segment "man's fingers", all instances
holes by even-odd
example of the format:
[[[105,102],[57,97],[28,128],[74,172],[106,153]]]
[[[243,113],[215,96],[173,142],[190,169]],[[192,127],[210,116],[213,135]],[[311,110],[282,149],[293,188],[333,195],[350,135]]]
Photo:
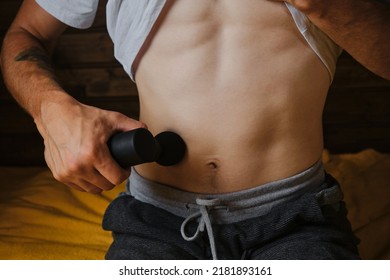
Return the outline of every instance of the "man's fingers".
[[[89,182],[86,180],[80,178],[77,182],[70,182],[66,183],[65,181],[65,184],[79,191],[86,192],[90,193],[97,194],[101,193],[104,189],[93,183]],[[111,186],[113,185],[111,184],[110,184]],[[107,190],[109,189],[108,187]]]
[[[128,178],[130,174],[130,171],[122,168],[119,165],[112,157],[110,152],[109,151],[108,147],[104,147],[101,151],[101,155],[95,165],[96,170],[100,173],[102,177],[103,177],[115,186],[118,185]]]
[[[72,183],[70,183],[66,184],[66,185],[72,188],[82,192],[86,192],[87,191],[77,185]]]
[[[85,180],[80,180],[79,187],[80,187],[84,190],[89,193],[98,194],[102,192],[103,190],[95,185]]]

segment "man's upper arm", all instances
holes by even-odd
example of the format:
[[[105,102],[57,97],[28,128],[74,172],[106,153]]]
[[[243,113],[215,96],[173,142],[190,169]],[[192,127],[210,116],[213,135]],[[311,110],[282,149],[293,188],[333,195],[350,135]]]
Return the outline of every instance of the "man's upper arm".
[[[67,25],[57,19],[47,12],[36,3],[35,0],[24,0],[9,30],[9,33],[16,32],[27,32],[28,34],[33,36],[41,42],[48,50],[52,49],[55,43],[58,38],[63,32],[66,29]]]

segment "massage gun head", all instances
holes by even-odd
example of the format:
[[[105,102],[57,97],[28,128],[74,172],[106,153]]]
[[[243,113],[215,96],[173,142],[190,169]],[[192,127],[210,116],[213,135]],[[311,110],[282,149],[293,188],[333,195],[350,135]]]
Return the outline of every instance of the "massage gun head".
[[[159,145],[159,152],[157,157],[155,161],[159,164],[163,166],[169,166],[174,165],[178,163],[183,159],[186,149],[185,143],[181,137],[177,134],[173,132],[168,131],[158,134],[155,138]]]
[[[108,146],[114,159],[118,162],[118,164],[124,168],[144,163],[156,161],[159,165],[168,166],[174,165],[180,162],[184,156],[186,148],[185,144],[181,137],[175,133],[171,132],[163,132],[159,134],[154,138],[152,134],[146,129],[141,128],[114,135],[108,142]]]

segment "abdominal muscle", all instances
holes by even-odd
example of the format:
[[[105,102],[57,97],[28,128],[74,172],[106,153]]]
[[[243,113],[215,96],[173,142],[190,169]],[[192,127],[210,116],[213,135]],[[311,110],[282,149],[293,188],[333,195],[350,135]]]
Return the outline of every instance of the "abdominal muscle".
[[[176,166],[164,167],[153,163],[143,164],[136,167],[137,172],[148,179],[191,192],[204,193],[226,193],[245,189],[288,177],[303,171],[319,160],[322,150],[322,112],[330,79],[327,70],[301,36],[284,4],[261,0],[214,0],[183,0],[168,2],[153,31],[150,35],[150,40],[139,55],[136,67],[136,80],[140,97],[140,118],[153,134],[168,130],[176,132],[182,136],[187,146],[185,158]]]

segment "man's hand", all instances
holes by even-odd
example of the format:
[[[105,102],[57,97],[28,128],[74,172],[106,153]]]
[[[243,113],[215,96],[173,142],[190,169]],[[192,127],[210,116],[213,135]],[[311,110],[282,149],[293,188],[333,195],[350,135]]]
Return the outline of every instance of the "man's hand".
[[[329,4],[329,1],[319,0],[271,0],[269,1],[281,2],[285,2],[289,3],[299,10],[306,14],[317,13],[321,13],[325,7],[325,6]]]
[[[5,37],[0,54],[2,70],[7,87],[18,102],[33,118],[44,140],[45,148],[45,159],[55,178],[60,181],[79,190],[95,193],[111,189],[126,179],[130,172],[121,168],[112,158],[107,145],[107,141],[114,133],[134,129],[145,125],[119,113],[103,110],[82,104],[67,94],[58,83],[50,61],[49,52],[54,49],[56,41],[66,28],[66,25],[45,11],[33,0],[25,0]]]
[[[378,0],[287,0],[283,1],[279,0],[267,0],[277,2],[288,2],[307,16],[309,20],[325,33],[336,43],[369,70],[386,79],[390,80],[390,56],[388,55],[390,47],[390,37],[389,33],[390,27],[390,5]]]
[[[104,190],[109,190],[123,181],[129,176],[130,172],[121,168],[112,158],[107,145],[108,140],[115,132],[130,130],[140,127],[146,127],[142,123],[127,117],[119,113],[103,110],[82,104],[70,97],[66,97],[62,102],[52,101],[42,104],[40,118],[35,120],[39,131],[44,138],[45,148],[45,159],[55,178],[60,181],[69,186],[79,190],[94,193],[99,193]]]

